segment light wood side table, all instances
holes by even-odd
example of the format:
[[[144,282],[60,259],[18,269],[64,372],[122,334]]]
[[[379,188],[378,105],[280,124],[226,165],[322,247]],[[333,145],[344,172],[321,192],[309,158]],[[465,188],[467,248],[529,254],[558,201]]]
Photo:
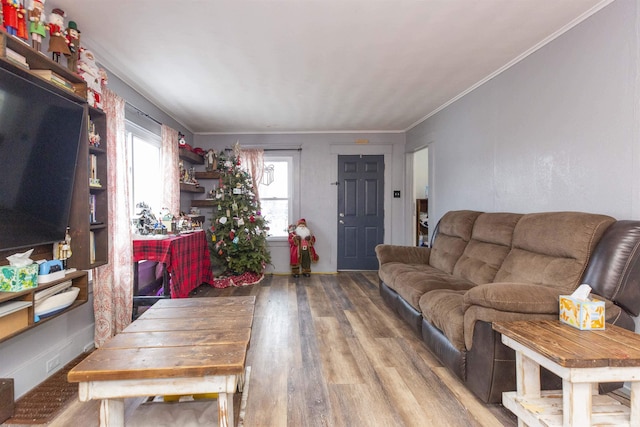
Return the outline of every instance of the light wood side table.
[[[502,342],[516,351],[516,371],[517,391],[503,393],[503,405],[518,416],[518,426],[564,426],[581,427],[595,425],[640,426],[640,335],[622,328],[607,324],[604,331],[582,331],[555,321],[544,321],[493,322],[493,328],[502,335]],[[599,382],[631,382],[630,408],[609,396],[597,394]],[[559,391],[540,391],[540,370],[541,366],[562,378],[564,388]]]

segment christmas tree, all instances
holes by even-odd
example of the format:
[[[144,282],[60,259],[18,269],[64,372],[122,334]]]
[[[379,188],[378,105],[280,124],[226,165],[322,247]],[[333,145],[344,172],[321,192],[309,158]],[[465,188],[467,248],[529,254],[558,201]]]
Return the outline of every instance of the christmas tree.
[[[235,148],[219,154],[217,168],[220,174],[219,186],[213,192],[214,199],[217,203],[214,207],[214,212],[210,228],[206,231],[212,267],[215,276],[227,276],[257,275],[261,278],[267,264],[271,261],[266,239],[268,230],[267,224],[260,211],[260,205],[253,190],[253,183],[250,175],[240,167],[239,147],[237,143]]]

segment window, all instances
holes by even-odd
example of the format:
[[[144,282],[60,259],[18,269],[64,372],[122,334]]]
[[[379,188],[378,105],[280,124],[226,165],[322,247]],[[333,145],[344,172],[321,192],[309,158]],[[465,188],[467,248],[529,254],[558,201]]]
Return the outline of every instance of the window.
[[[162,196],[161,143],[161,137],[131,122],[126,122],[126,134],[130,160],[131,158],[130,173],[130,205],[132,210],[131,214],[134,215],[136,211],[136,204],[144,202],[151,207],[152,212],[158,213],[162,207]]]
[[[286,238],[288,235],[288,225],[293,222],[294,214],[300,209],[293,203],[297,189],[297,182],[292,178],[296,175],[297,165],[294,155],[270,155],[269,152],[265,152],[264,157],[265,168],[273,166],[273,181],[267,186],[264,179],[259,185],[259,192],[262,214],[268,222],[270,238]],[[265,177],[268,175],[265,170]]]

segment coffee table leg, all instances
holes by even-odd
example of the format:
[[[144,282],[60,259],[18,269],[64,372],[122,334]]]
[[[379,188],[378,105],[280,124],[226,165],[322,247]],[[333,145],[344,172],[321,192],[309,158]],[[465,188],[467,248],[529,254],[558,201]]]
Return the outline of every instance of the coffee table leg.
[[[124,427],[124,399],[102,399],[100,407],[100,427]]]
[[[234,419],[233,400],[234,393],[219,393],[218,398],[219,411],[218,412],[219,419],[218,422],[220,427],[235,427]]]

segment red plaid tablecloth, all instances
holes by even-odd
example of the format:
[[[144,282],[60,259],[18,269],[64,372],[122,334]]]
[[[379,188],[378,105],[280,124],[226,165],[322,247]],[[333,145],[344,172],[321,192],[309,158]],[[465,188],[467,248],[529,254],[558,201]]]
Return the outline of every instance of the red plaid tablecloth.
[[[213,284],[214,280],[211,269],[209,254],[204,231],[197,231],[192,233],[180,235],[163,239],[151,239],[133,240],[133,254],[134,262],[146,260],[164,263],[170,276],[171,298],[186,298],[191,291],[203,283]]]

